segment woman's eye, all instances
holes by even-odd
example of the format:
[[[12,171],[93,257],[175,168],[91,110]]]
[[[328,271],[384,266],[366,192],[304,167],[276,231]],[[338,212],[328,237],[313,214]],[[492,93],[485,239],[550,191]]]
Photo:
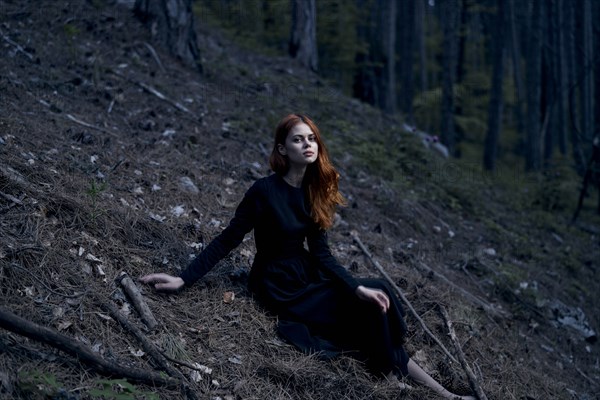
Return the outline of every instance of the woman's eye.
[[[316,141],[316,138],[314,136],[310,136],[312,137],[309,137],[309,141],[314,142]]]

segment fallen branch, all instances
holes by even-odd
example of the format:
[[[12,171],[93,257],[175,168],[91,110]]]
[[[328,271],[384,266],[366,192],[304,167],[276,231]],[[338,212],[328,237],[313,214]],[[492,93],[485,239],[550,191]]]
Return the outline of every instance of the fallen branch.
[[[158,324],[137,286],[131,278],[126,272],[122,272],[116,279],[117,283],[121,285],[131,301],[132,301],[134,307],[138,312],[142,320],[149,330],[153,330]]]
[[[143,42],[144,45],[149,51],[162,72],[165,72],[165,69],[158,55],[155,50],[149,43],[145,42]]]
[[[23,204],[22,200],[19,199],[9,194],[3,193],[5,192],[0,192],[0,196],[11,202],[15,204],[21,205]]]
[[[191,113],[190,110],[185,107],[179,103],[167,97],[156,89],[140,81],[133,80],[118,72],[113,70],[110,70],[113,74],[139,86],[146,91],[151,94],[168,103],[179,110],[186,113]]]
[[[473,372],[467,362],[464,354],[457,337],[448,314],[445,308],[441,304],[439,308],[445,322],[449,332],[450,337],[455,347],[460,363],[464,370],[468,378],[470,387],[475,393],[479,400],[487,400],[487,397],[483,391],[476,378]]]
[[[108,134],[115,135],[116,135],[116,133],[103,128],[86,122],[79,119],[70,114],[66,114],[66,118],[78,124],[88,128],[97,130]]]
[[[52,329],[39,325],[20,317],[0,307],[0,327],[29,338],[49,345],[65,352],[75,357],[81,362],[98,372],[104,375],[123,377],[130,380],[154,386],[161,386],[169,388],[182,388],[182,382],[172,378],[167,378],[153,372],[122,365],[109,361],[94,353],[91,349],[75,340],[71,337],[61,334]]]
[[[410,302],[405,296],[400,288],[396,284],[379,263],[377,260],[375,260],[369,251],[359,238],[357,231],[352,231],[351,235],[357,244],[375,267],[380,273],[396,291],[401,299],[407,306],[411,312],[421,325],[426,333],[436,342],[447,356],[454,362],[458,362],[446,348],[443,344],[431,331],[427,326],[422,318],[418,314]]]
[[[17,51],[22,53],[28,57],[30,61],[33,61],[34,59],[33,55],[28,52],[21,46],[17,43],[12,40],[1,31],[0,30],[0,34],[6,42],[10,44],[15,47]]]
[[[442,274],[434,270],[421,261],[417,260],[418,266],[423,269],[427,272],[442,280],[449,285],[459,292],[468,300],[480,306],[487,312],[497,317],[506,318],[510,317],[509,313],[505,311],[493,306],[459,286]]]
[[[143,350],[156,362],[158,366],[170,376],[180,381],[181,387],[189,399],[197,399],[197,397],[188,385],[184,383],[185,377],[177,370],[171,367],[160,352],[135,325],[131,324],[127,319],[115,306],[110,303],[103,301],[98,295],[94,294],[93,296],[100,307],[110,314],[121,326],[135,337],[142,346]]]

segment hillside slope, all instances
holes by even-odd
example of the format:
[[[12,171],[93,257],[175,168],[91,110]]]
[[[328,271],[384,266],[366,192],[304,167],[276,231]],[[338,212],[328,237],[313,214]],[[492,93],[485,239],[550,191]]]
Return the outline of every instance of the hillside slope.
[[[358,276],[378,275],[350,235],[355,230],[377,260],[387,269],[430,329],[453,351],[439,308],[440,304],[449,310],[468,361],[490,399],[594,399],[600,390],[599,350],[590,333],[565,325],[569,322],[584,322],[593,330],[600,326],[598,286],[600,220],[587,202],[582,214],[583,226],[566,228],[576,184],[564,167],[543,178],[518,174],[492,178],[463,163],[441,160],[402,128],[402,121],[348,98],[288,58],[267,57],[240,48],[217,32],[200,25],[198,33],[206,75],[186,69],[150,43],[150,35],[126,9],[97,2],[34,2],[0,1],[0,269],[2,309],[53,329],[92,349],[95,354],[131,368],[158,369],[136,338],[107,315],[100,303],[116,304],[129,321],[143,330],[144,325],[115,281],[123,270],[133,277],[156,271],[176,273],[226,225],[243,193],[256,178],[269,174],[267,162],[274,125],[287,112],[305,112],[318,122],[342,175],[341,187],[348,201],[329,237],[334,254]],[[254,253],[251,237],[196,286],[177,295],[166,295],[142,288],[160,327],[144,335],[172,358],[209,367],[201,372],[174,363],[201,398],[244,399],[429,399],[432,393],[419,387],[402,394],[390,383],[373,380],[349,357],[327,362],[299,353],[276,337],[273,319],[261,312],[243,286]],[[155,388],[104,377],[50,347],[5,330],[0,331],[0,395],[9,398],[97,398],[114,396],[184,398],[177,389]],[[411,314],[407,351],[432,373],[449,378],[448,368],[462,376],[460,365],[451,364]],[[223,303],[223,293],[236,292],[235,301]]]

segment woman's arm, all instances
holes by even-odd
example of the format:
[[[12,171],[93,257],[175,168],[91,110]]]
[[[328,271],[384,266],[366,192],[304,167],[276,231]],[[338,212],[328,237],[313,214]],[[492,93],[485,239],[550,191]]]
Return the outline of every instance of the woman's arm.
[[[331,277],[344,285],[347,289],[353,293],[356,293],[356,290],[360,285],[356,279],[341,265],[339,263],[332,254],[328,244],[327,235],[326,231],[320,228],[315,224],[307,236],[307,241],[310,253],[315,257],[320,267]]]
[[[253,229],[260,213],[260,198],[259,181],[256,181],[246,193],[243,199],[237,208],[234,216],[226,229],[222,232],[214,239],[210,243],[188,266],[181,274],[177,277],[162,273],[146,275],[139,280],[145,283],[155,283],[155,288],[160,290],[173,291],[179,290],[184,286],[190,286],[203,277],[207,273],[223,258],[241,243],[245,235]]]

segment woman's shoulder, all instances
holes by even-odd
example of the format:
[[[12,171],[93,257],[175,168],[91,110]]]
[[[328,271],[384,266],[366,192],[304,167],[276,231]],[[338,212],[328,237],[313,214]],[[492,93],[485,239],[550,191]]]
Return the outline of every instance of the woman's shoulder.
[[[270,174],[271,175],[257,179],[251,186],[248,191],[248,193],[263,194],[267,194],[276,186],[277,182],[277,173]]]

